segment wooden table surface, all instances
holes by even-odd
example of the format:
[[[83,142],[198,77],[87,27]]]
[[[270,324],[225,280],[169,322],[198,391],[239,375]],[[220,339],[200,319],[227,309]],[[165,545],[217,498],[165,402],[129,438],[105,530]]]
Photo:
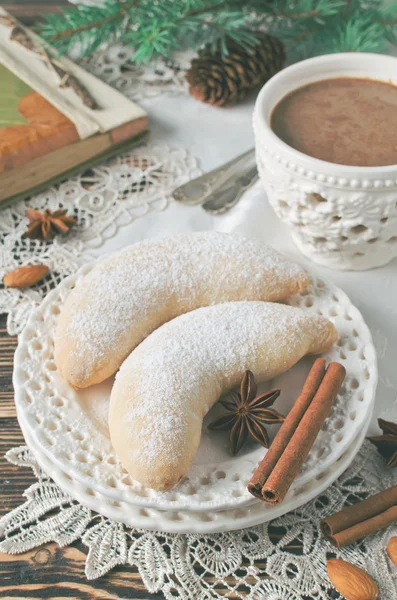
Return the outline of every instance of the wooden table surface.
[[[143,599],[148,600],[164,600],[162,593],[152,594],[147,592],[135,567],[127,565],[117,567],[104,576],[94,581],[87,581],[84,570],[87,548],[80,542],[76,542],[69,546],[61,548],[55,543],[49,543],[26,553],[13,556],[0,552],[0,600],[21,599],[25,600],[38,599],[64,600],[68,599],[89,600]],[[23,491],[37,480],[30,469],[11,465],[3,456],[9,449],[26,444],[17,420],[13,396],[12,375],[14,354],[17,344],[17,338],[8,336],[6,329],[6,315],[0,315],[0,517],[24,502]],[[292,553],[300,554],[303,548],[293,541],[285,548]],[[341,597],[334,590],[329,590],[329,600]],[[256,566],[265,572],[267,562],[257,561]],[[280,534],[276,529],[273,533],[275,543]],[[238,597],[227,595],[230,599]],[[226,592],[220,589],[219,594]]]
[[[143,584],[136,568],[129,566],[121,566],[98,580],[89,582],[86,578],[84,571],[87,548],[79,541],[63,549],[55,543],[51,543],[23,554],[11,556],[0,552],[0,596],[1,600],[16,599],[61,599],[98,600],[129,599],[163,599],[163,594],[149,594]],[[0,517],[24,502],[23,491],[36,480],[30,469],[13,466],[4,459],[4,455],[9,449],[25,444],[17,419],[13,398],[12,376],[14,352],[17,344],[17,339],[6,334],[6,317],[0,314]],[[36,21],[39,16],[67,5],[67,0],[8,0],[2,7],[26,24]]]
[[[0,600],[32,599],[71,600],[120,600],[127,599],[164,600],[163,594],[149,594],[143,584],[136,568],[129,566],[118,566],[106,575],[94,581],[87,581],[84,571],[87,548],[80,541],[62,549],[55,543],[49,543],[26,553],[17,555],[0,554]],[[12,380],[13,358],[18,338],[7,336],[5,315],[0,315],[0,517],[24,502],[23,491],[37,480],[30,469],[13,466],[5,460],[4,455],[9,449],[25,444],[17,419],[14,405]],[[5,9],[27,25],[33,24],[40,16],[53,11],[59,11],[68,4],[68,0],[6,0],[6,4],[1,4]],[[291,543],[288,550],[299,554],[301,550]],[[336,598],[335,591],[330,591],[329,598]],[[258,568],[265,569],[266,565],[257,563]]]
[[[39,599],[64,600],[68,599],[89,600],[122,600],[126,599],[165,600],[161,593],[151,594],[147,592],[136,568],[129,565],[118,566],[106,575],[94,581],[87,581],[84,570],[87,548],[79,541],[61,549],[56,543],[49,543],[22,554],[12,555],[0,552],[0,600],[26,600]],[[3,456],[9,449],[26,444],[16,417],[12,382],[13,360],[18,338],[7,335],[5,315],[0,315],[0,517],[24,502],[23,491],[37,480],[30,469],[11,465]],[[299,549],[292,542],[289,546],[290,551],[299,553]],[[265,571],[266,563],[257,561],[256,565]],[[227,595],[230,599],[238,597]]]
[[[0,598],[4,600],[21,598],[25,600],[34,599],[48,599],[111,600],[120,598],[137,599],[155,599],[163,598],[162,594],[148,594],[136,569],[130,566],[120,567],[96,581],[88,582],[84,574],[85,558],[87,550],[81,542],[62,549],[56,543],[51,543],[26,553],[12,556],[7,554],[0,553]],[[22,492],[36,480],[30,469],[25,469],[11,465],[4,458],[4,454],[11,448],[24,444],[24,440],[18,424],[13,398],[12,376],[14,351],[18,340],[6,334],[6,317],[1,314],[0,319],[0,517],[23,502]],[[58,12],[68,4],[67,0],[8,0],[2,7],[29,26],[40,16],[54,10]]]
[[[0,553],[0,599],[5,600],[22,598],[26,600],[33,599],[61,599],[98,600],[129,599],[163,599],[163,594],[149,594],[143,584],[136,568],[129,566],[118,567],[107,575],[95,581],[87,581],[84,571],[87,548],[80,542],[62,549],[56,543],[50,543],[26,553],[12,556],[7,554]],[[25,469],[11,465],[3,458],[8,449],[25,444],[17,419],[13,398],[12,376],[14,351],[18,340],[6,334],[6,317],[1,314],[0,319],[0,517],[24,502],[23,491],[36,480],[30,469]],[[29,26],[40,16],[49,12],[58,11],[68,4],[67,0],[8,0],[2,7]]]
[[[128,599],[163,600],[163,594],[149,594],[143,584],[136,568],[129,566],[120,566],[96,581],[87,581],[84,571],[87,549],[80,541],[62,549],[53,542],[23,554],[11,556],[0,552],[0,600],[21,599],[52,599],[105,600]],[[17,338],[8,336],[6,329],[6,315],[0,315],[0,517],[24,502],[23,491],[37,480],[29,468],[24,469],[10,464],[4,458],[4,454],[11,448],[25,444],[17,419],[13,398],[12,376],[13,366],[13,358],[17,343]],[[31,25],[42,15],[54,10],[58,12],[68,4],[68,0],[9,0],[1,6],[27,25]]]
[[[88,581],[85,576],[84,569],[87,549],[80,541],[61,549],[56,543],[50,543],[23,554],[11,555],[0,553],[0,596],[1,600],[18,599],[64,599],[95,600],[136,599],[155,600],[164,599],[162,594],[148,594],[135,567],[127,566],[118,567],[105,576],[94,581]],[[12,376],[14,352],[17,344],[17,339],[6,334],[6,317],[1,314],[0,319],[0,517],[24,501],[22,495],[23,491],[36,480],[30,469],[13,466],[4,459],[4,454],[10,449],[24,444],[24,440],[18,424],[13,398]]]
[[[1,3],[1,7],[28,26],[33,24],[44,15],[54,12],[60,13],[63,8],[67,7],[69,3],[68,0],[4,0],[6,1]]]

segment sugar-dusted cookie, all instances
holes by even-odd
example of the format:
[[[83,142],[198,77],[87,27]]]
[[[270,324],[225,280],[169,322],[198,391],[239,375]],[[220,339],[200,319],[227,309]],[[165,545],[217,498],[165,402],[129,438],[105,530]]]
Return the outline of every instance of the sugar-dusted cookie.
[[[251,369],[258,381],[268,380],[287,370],[307,353],[320,353],[330,348],[337,338],[337,332],[333,324],[325,318],[298,308],[274,303],[258,302],[233,302],[199,309],[178,317],[156,330],[137,347],[123,363],[116,377],[111,395],[109,418],[111,441],[123,465],[131,476],[146,486],[159,490],[171,489],[186,473],[192,462],[200,441],[203,417],[220,396],[238,384],[246,369]]]
[[[68,298],[60,316],[55,337],[55,357],[60,373],[68,383],[77,388],[83,388],[102,381],[116,372],[122,362],[137,345],[155,329],[176,316],[203,306],[238,300],[256,300],[275,301],[297,292],[307,286],[310,279],[302,268],[261,243],[234,235],[215,232],[198,232],[137,243],[103,260],[85,277],[79,282]]]

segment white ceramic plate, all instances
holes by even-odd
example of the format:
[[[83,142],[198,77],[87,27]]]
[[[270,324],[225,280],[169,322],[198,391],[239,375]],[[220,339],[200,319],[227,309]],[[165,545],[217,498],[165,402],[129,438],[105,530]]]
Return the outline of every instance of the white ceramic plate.
[[[128,526],[171,533],[191,533],[204,534],[221,532],[252,527],[279,517],[311,500],[332,484],[349,466],[358,452],[366,434],[371,414],[353,442],[333,464],[319,473],[315,478],[303,485],[290,490],[282,503],[278,506],[266,504],[256,500],[248,506],[221,511],[210,509],[201,512],[185,510],[181,511],[163,511],[158,509],[146,508],[112,499],[85,486],[60,469],[42,449],[36,446],[28,431],[24,431],[25,438],[41,467],[65,492],[85,506],[113,520],[121,522]]]
[[[130,478],[119,462],[110,443],[107,428],[107,409],[112,380],[81,391],[70,388],[58,375],[53,354],[53,338],[58,314],[67,295],[78,279],[87,273],[93,266],[88,265],[62,282],[44,301],[32,315],[21,336],[15,358],[14,381],[16,406],[21,426],[34,445],[60,469],[93,493],[141,507],[175,511],[185,510],[200,511],[233,509],[256,502],[246,489],[247,483],[264,453],[263,448],[248,444],[235,459],[231,457],[228,446],[227,435],[207,431],[204,423],[202,441],[193,465],[186,477],[171,491],[162,493],[146,488]],[[310,453],[292,489],[297,490],[331,467],[350,446],[366,422],[373,405],[377,379],[376,357],[370,333],[360,313],[340,289],[313,276],[312,288],[290,298],[289,303],[309,311],[319,312],[334,322],[339,334],[338,343],[324,356],[328,360],[338,360],[346,366],[347,375],[343,388]],[[306,358],[288,372],[265,385],[282,388],[282,394],[276,406],[280,412],[286,414],[299,393],[313,358]],[[213,418],[220,407],[214,407],[204,422]],[[273,436],[277,429],[269,428]]]

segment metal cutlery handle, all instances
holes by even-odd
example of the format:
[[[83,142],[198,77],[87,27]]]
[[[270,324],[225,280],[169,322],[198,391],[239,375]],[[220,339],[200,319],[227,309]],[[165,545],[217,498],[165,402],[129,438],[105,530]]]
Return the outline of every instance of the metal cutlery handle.
[[[256,166],[254,166],[246,173],[237,178],[233,183],[223,187],[212,193],[203,204],[203,209],[213,214],[222,214],[234,206],[240,199],[243,194],[258,178],[258,174]]]
[[[173,191],[172,195],[175,200],[185,204],[192,205],[203,204],[219,190],[227,184],[228,187],[236,183],[239,178],[246,175],[253,167],[255,163],[255,151],[252,149],[233,159],[227,163],[181,186]]]

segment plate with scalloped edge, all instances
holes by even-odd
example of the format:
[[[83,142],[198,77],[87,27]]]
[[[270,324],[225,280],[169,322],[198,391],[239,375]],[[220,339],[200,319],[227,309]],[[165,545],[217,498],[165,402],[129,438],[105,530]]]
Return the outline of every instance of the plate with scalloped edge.
[[[181,510],[200,511],[233,509],[254,503],[255,499],[247,492],[247,483],[264,454],[264,448],[254,444],[247,444],[235,458],[231,456],[226,432],[208,432],[207,425],[218,413],[220,407],[216,405],[205,418],[200,446],[192,466],[187,474],[176,487],[167,492],[159,492],[145,487],[131,478],[121,465],[110,443],[107,425],[107,415],[112,379],[83,390],[74,390],[60,377],[54,359],[54,333],[58,316],[65,299],[78,280],[93,268],[91,263],[61,282],[32,314],[20,338],[15,358],[13,379],[17,412],[24,433],[62,470],[89,489],[117,501],[148,508],[176,511]],[[335,324],[339,337],[333,348],[324,355],[327,361],[339,361],[346,367],[347,375],[340,393],[309,454],[307,459],[294,483],[295,488],[301,487],[336,462],[347,449],[363,426],[373,406],[377,381],[377,362],[370,332],[360,313],[343,291],[311,272],[312,284],[308,289],[289,298],[288,303],[324,315]],[[287,414],[298,394],[314,359],[307,356],[287,372],[259,388],[281,387],[282,392],[275,407],[283,414]],[[268,429],[272,439],[277,429],[273,427]]]
[[[169,533],[188,534],[195,533],[203,535],[253,527],[279,517],[298,508],[323,492],[349,467],[359,451],[367,432],[372,411],[364,425],[351,444],[334,463],[322,471],[313,479],[305,484],[289,490],[283,502],[278,505],[272,505],[256,500],[250,505],[221,510],[208,509],[200,512],[187,510],[177,511],[166,511],[120,502],[96,492],[75,480],[67,473],[61,470],[40,448],[36,448],[29,436],[29,432],[24,433],[28,445],[42,469],[60,486],[62,490],[86,507],[99,513],[103,516],[128,526]]]

